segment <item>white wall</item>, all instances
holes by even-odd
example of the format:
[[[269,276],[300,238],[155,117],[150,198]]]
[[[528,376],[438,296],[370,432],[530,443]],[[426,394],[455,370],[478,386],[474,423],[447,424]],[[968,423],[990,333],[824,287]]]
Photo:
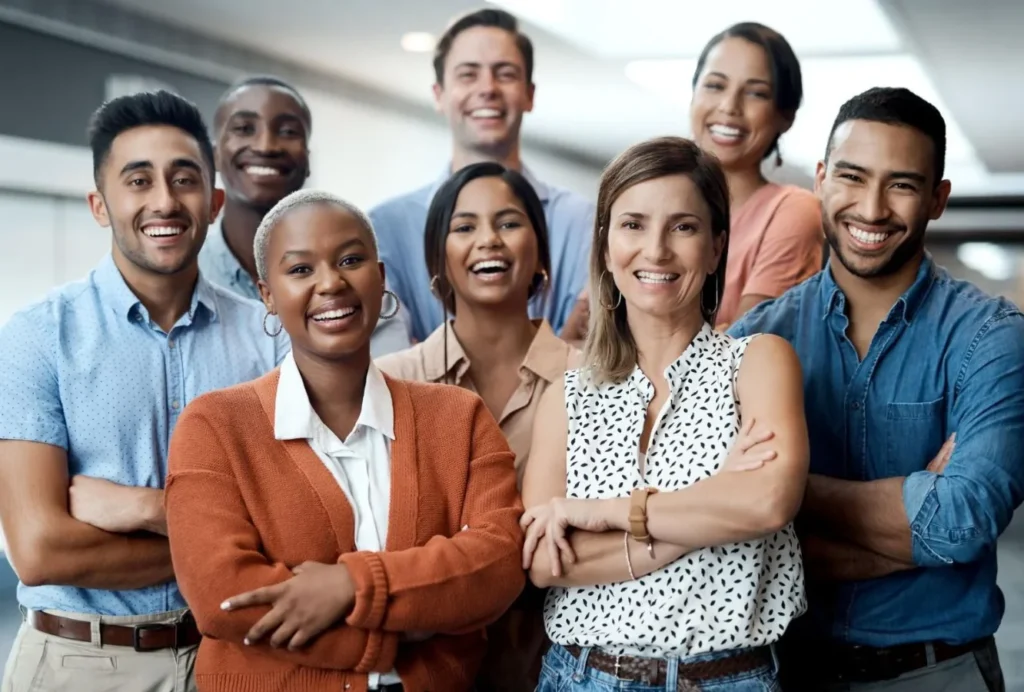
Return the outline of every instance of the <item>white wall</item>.
[[[0,136],[0,176],[0,237],[4,242],[0,258],[0,325],[20,307],[42,297],[49,288],[81,277],[110,249],[109,230],[97,227],[86,206],[85,195],[93,188],[89,149]],[[433,121],[304,89],[314,117],[311,186],[328,189],[366,208],[394,195],[418,187],[440,175],[451,153],[448,133],[440,118]],[[525,161],[544,181],[572,189],[592,199],[596,196],[599,171],[568,163],[545,153],[527,149],[523,153]]]

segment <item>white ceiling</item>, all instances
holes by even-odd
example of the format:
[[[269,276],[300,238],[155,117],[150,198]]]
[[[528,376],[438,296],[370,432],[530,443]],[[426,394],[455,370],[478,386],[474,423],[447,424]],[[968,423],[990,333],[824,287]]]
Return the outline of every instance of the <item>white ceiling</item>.
[[[1024,0],[848,0],[840,6],[819,0],[732,0],[709,11],[705,0],[502,0],[490,3],[506,7],[519,15],[535,45],[537,94],[534,112],[527,116],[524,132],[598,160],[609,159],[632,143],[654,135],[688,132],[687,106],[695,55],[714,33],[739,20],[763,21],[786,35],[801,58],[806,97],[795,126],[782,140],[783,157],[802,172],[810,172],[824,148],[832,120],[843,100],[872,85],[908,86],[941,108],[949,124],[947,167],[955,189],[962,195],[1024,195],[1024,130],[1016,122],[1024,112],[1024,54],[1019,37],[1024,27]],[[182,0],[160,4],[148,0],[102,0],[210,36],[344,76],[417,104],[432,105],[430,53],[408,53],[399,46],[402,35],[414,31],[440,33],[452,17],[481,5],[480,0],[299,0],[302,12],[283,13],[277,0]]]

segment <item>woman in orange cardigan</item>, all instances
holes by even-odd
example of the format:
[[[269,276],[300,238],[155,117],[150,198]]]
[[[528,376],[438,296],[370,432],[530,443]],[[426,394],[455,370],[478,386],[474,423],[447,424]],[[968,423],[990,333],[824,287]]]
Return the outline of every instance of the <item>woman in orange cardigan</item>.
[[[293,351],[277,370],[258,380],[198,398],[184,410],[172,439],[166,495],[168,529],[176,577],[204,637],[197,657],[196,678],[200,692],[350,690],[460,691],[470,689],[485,649],[484,629],[510,606],[525,584],[520,562],[522,542],[513,455],[493,418],[476,395],[454,387],[388,379],[371,363],[370,338],[386,301],[385,319],[397,310],[397,301],[386,290],[371,225],[358,209],[325,193],[302,191],[283,199],[265,218],[255,238],[260,290],[269,313],[264,325],[270,334],[283,327],[291,337]]]

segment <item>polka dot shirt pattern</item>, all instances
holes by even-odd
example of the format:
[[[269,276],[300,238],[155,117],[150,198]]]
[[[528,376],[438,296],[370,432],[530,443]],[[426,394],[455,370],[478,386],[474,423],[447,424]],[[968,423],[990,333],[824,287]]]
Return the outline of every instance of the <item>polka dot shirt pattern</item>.
[[[0,439],[35,441],[66,449],[70,475],[83,474],[130,486],[162,488],[167,471],[167,453],[170,436],[183,408],[200,394],[254,379],[273,369],[289,350],[286,334],[268,338],[261,327],[265,310],[259,302],[243,299],[200,278],[189,310],[167,334],[152,322],[108,255],[86,279],[56,288],[46,298],[16,313],[0,331]],[[59,586],[27,587],[19,584],[18,599],[23,607],[112,615],[150,614],[186,607],[175,583],[136,590],[116,592]]]
[[[636,580],[584,588],[551,588],[545,604],[546,629],[553,642],[599,648],[611,654],[659,657],[694,655],[771,644],[779,639],[791,620],[806,610],[801,552],[792,526],[762,539],[695,550],[667,566]],[[652,430],[645,461],[646,483],[663,491],[678,490],[717,473],[741,426],[736,390],[736,377],[749,339],[735,340],[706,326],[665,373],[672,391]],[[594,386],[577,369],[566,374],[565,391],[569,427],[567,457],[567,496],[575,498],[614,498],[628,496],[633,488],[643,486],[638,464],[639,442],[648,405],[654,396],[654,386],[638,367],[624,382]]]

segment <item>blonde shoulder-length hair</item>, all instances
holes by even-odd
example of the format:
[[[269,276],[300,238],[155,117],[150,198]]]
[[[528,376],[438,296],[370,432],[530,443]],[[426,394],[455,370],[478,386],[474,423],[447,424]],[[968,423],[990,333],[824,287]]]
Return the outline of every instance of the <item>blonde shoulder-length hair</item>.
[[[636,344],[627,323],[626,307],[606,265],[611,207],[624,191],[642,182],[667,176],[683,174],[691,179],[705,200],[711,212],[711,229],[715,237],[724,235],[721,256],[715,272],[709,275],[702,288],[700,299],[701,311],[705,320],[713,324],[724,288],[730,219],[728,190],[724,174],[717,159],[687,139],[679,137],[660,137],[634,145],[621,154],[607,166],[600,180],[590,261],[590,314],[583,364],[589,380],[595,384],[623,381],[635,368],[638,356]]]

